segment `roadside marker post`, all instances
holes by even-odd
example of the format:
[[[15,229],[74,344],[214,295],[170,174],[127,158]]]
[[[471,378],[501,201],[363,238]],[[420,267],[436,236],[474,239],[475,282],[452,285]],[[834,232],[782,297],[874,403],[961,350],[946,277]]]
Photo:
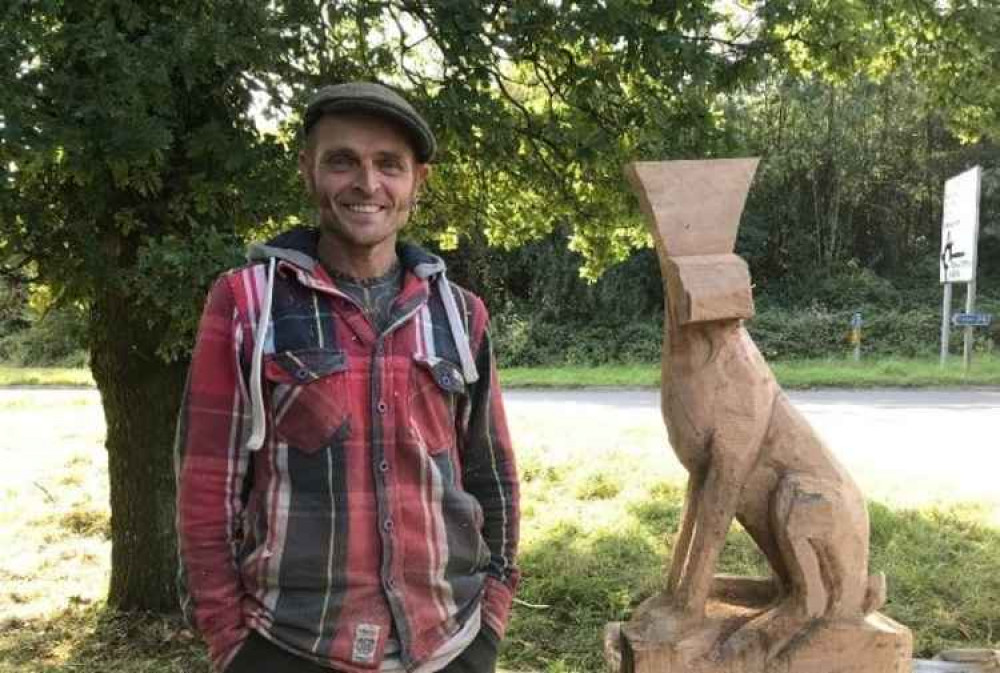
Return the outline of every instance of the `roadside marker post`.
[[[861,329],[863,322],[861,312],[856,312],[852,314],[851,323],[851,327],[850,340],[853,345],[853,360],[858,363],[861,358],[861,344],[862,334]]]
[[[943,282],[943,301],[941,331],[940,360],[940,366],[944,367],[948,358],[950,338],[952,291],[952,283],[948,282]]]

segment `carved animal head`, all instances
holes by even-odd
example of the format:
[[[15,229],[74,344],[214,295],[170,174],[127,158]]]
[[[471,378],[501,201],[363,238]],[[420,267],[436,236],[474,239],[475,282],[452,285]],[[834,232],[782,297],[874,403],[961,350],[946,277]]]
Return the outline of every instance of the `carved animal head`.
[[[628,165],[624,172],[638,196],[657,248],[671,322],[678,326],[696,323],[749,318],[754,314],[749,272],[745,262],[733,253],[739,224],[749,187],[759,160],[753,158],[695,161],[637,162]]]

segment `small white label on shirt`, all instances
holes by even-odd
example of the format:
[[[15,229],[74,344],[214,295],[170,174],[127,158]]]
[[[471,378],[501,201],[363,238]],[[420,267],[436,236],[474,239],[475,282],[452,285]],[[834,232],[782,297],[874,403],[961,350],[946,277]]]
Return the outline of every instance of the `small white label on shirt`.
[[[355,630],[352,658],[353,661],[359,663],[373,663],[377,647],[378,639],[381,627],[377,625],[367,624],[358,624]]]

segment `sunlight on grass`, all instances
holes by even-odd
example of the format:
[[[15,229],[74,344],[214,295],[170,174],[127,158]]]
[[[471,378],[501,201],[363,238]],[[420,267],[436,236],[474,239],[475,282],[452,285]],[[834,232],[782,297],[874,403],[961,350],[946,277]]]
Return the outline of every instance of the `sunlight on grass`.
[[[89,369],[79,368],[54,368],[10,367],[0,366],[0,386],[24,385],[39,386],[93,386],[94,382]]]
[[[600,636],[607,621],[627,620],[638,603],[662,589],[674,533],[682,512],[684,478],[662,479],[664,460],[641,450],[604,455],[598,462],[566,460],[568,452],[559,454],[530,444],[521,452],[523,512],[521,566],[524,572],[504,657],[515,670],[537,670],[552,673],[601,671]],[[914,629],[916,654],[926,657],[951,647],[997,647],[994,598],[1000,594],[1000,529],[987,524],[988,511],[972,504],[897,510],[872,502],[872,571],[887,574],[890,598],[884,612]],[[719,572],[752,575],[767,575],[767,564],[746,533],[734,523],[719,563]]]
[[[770,363],[779,381],[788,388],[835,387],[914,387],[980,385],[1000,385],[1000,357],[977,354],[970,371],[965,373],[959,356],[952,356],[945,368],[940,368],[936,359],[887,359],[854,361],[845,359],[782,361]],[[505,387],[579,388],[584,387],[657,387],[660,383],[660,364],[653,363],[624,365],[510,368],[502,370],[501,379]],[[22,385],[41,386],[92,386],[94,382],[89,370],[68,368],[24,368],[0,366],[0,386]]]
[[[686,475],[669,449],[659,414],[646,408],[599,413],[586,406],[559,418],[548,408],[510,413],[522,483],[521,584],[501,662],[508,670],[553,673],[589,673],[602,669],[601,634],[605,622],[627,619],[639,602],[662,588],[672,538],[680,519]],[[209,673],[200,640],[175,619],[140,615],[119,616],[104,607],[109,565],[107,474],[100,400],[94,391],[20,391],[0,397],[0,459],[6,467],[0,474],[0,639],[0,673],[39,673],[68,669],[85,673]],[[914,629],[917,653],[925,656],[949,647],[998,647],[994,598],[1000,595],[1000,527],[988,524],[993,506],[953,503],[905,509],[872,502],[872,570],[887,573],[890,601],[884,611]],[[718,571],[754,575],[766,574],[766,564],[745,533],[734,525]]]
[[[891,386],[914,387],[970,385],[1000,385],[1000,357],[976,356],[968,373],[964,371],[960,357],[951,357],[945,367],[941,368],[937,360],[889,359],[855,362],[847,360],[808,360],[771,363],[775,373],[782,385],[794,388],[831,386],[836,387],[870,387]]]
[[[102,445],[104,429],[98,398],[93,393],[68,391],[27,391],[22,394],[0,398],[0,425],[4,430],[0,437],[0,459],[6,468],[0,472],[0,547],[5,550],[0,560],[0,614],[5,619],[25,620],[47,615],[72,603],[86,604],[103,598],[107,586],[108,534],[108,493],[105,452]]]

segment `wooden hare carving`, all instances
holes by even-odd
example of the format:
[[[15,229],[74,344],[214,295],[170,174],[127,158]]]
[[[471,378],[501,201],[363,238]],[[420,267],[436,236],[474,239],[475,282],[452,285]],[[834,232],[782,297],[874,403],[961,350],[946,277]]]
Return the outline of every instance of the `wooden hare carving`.
[[[663,274],[666,302],[662,373],[662,409],[670,443],[689,475],[683,519],[675,545],[665,596],[658,598],[661,609],[666,602],[675,629],[682,631],[703,621],[720,552],[733,519],[737,519],[765,555],[774,573],[775,599],[741,626],[713,643],[714,657],[736,656],[732,652],[752,647],[769,661],[816,620],[861,620],[885,601],[884,577],[868,575],[869,525],[864,498],[853,480],[784,394],[742,323],[754,314],[750,278],[746,263],[733,253],[739,220],[758,160],[756,159],[633,163],[625,171],[649,221]]]

